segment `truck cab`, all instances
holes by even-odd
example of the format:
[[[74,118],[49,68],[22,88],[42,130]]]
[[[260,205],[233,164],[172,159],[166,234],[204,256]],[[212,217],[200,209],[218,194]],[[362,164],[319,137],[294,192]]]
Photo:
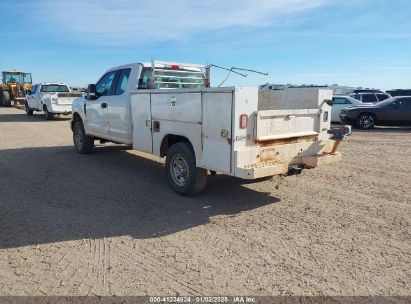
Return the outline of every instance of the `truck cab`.
[[[85,96],[77,101],[73,106],[73,113],[78,113],[84,123],[87,133],[97,138],[107,139],[117,143],[132,144],[132,124],[131,113],[130,92],[137,90],[147,90],[149,89],[160,90],[200,88],[207,86],[207,76],[206,67],[190,64],[158,62],[152,63],[137,63],[120,66],[109,70],[94,84],[90,85],[93,96]]]

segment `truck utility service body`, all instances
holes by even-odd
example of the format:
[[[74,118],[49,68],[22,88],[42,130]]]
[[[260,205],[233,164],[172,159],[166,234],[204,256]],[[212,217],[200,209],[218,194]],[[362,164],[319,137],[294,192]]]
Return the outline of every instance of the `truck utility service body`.
[[[26,96],[26,102],[25,107],[27,115],[32,115],[33,111],[44,111],[46,119],[51,119],[54,114],[60,114],[67,115],[71,113],[72,109],[72,104],[73,100],[81,96],[81,93],[73,93],[67,85],[62,83],[40,83],[33,85],[31,90]]]
[[[282,91],[262,92],[256,87],[239,87],[207,88],[208,74],[201,73],[202,68],[192,65],[159,63],[145,64],[138,63],[119,67],[109,70],[94,87],[89,87],[87,96],[76,100],[73,104],[72,126],[74,143],[79,152],[86,153],[91,151],[95,138],[132,145],[133,149],[163,157],[167,155],[166,168],[171,185],[179,194],[188,195],[200,192],[205,185],[193,186],[187,190],[184,182],[190,182],[190,175],[195,177],[195,170],[218,172],[246,179],[254,179],[287,173],[290,166],[299,165],[314,167],[339,161],[342,156],[335,151],[344,134],[337,136],[329,133],[331,113],[331,109],[326,101],[332,99],[332,90],[313,89],[293,89]],[[193,169],[186,155],[189,149],[195,162],[195,169]],[[108,77],[112,79],[107,88],[102,91],[102,84]],[[168,78],[167,73],[180,76],[174,79]],[[90,144],[90,149],[85,149],[85,142]],[[156,89],[146,89],[157,85]]]

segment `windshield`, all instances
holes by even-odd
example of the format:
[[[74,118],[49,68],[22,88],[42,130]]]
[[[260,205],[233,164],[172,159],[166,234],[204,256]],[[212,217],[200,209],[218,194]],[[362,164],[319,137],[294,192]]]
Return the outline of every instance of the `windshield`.
[[[22,74],[20,73],[13,73],[7,72],[5,73],[4,74],[4,82],[5,84],[10,83],[22,83]]]
[[[31,73],[24,73],[24,82],[26,83],[30,83],[31,85],[32,81],[32,78]]]
[[[31,84],[32,82],[32,78],[30,73],[12,72],[4,72],[3,75],[3,81],[5,84],[12,83],[27,83]]]
[[[65,85],[42,85],[41,90],[41,92],[69,92],[69,90],[67,86]]]

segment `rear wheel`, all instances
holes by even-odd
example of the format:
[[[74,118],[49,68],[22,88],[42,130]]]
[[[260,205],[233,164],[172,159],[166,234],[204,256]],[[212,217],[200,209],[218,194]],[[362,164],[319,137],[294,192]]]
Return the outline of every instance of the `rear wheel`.
[[[369,113],[363,113],[365,114],[361,114],[357,119],[357,120],[356,124],[358,128],[363,129],[372,129],[374,126],[376,121],[375,116]]]
[[[10,107],[11,105],[11,99],[10,92],[6,91],[3,91],[2,94],[2,98],[3,106],[6,107]]]
[[[52,120],[54,115],[52,114],[54,113],[49,112],[47,106],[44,106],[44,115],[46,120]]]
[[[0,106],[3,106],[3,92],[4,91],[0,90]]]
[[[75,147],[77,151],[78,152],[82,154],[88,154],[93,152],[94,146],[94,138],[90,136],[86,135],[83,124],[81,121],[77,121],[74,125],[73,130],[73,140]]]
[[[173,145],[169,150],[166,157],[166,171],[169,183],[173,190],[184,196],[189,196],[197,194],[203,191],[206,185],[207,177],[207,170],[196,167],[196,161],[194,152],[190,144],[185,142],[181,142]]]
[[[27,102],[25,104],[25,110],[27,115],[33,115],[33,110],[29,108],[29,106]]]

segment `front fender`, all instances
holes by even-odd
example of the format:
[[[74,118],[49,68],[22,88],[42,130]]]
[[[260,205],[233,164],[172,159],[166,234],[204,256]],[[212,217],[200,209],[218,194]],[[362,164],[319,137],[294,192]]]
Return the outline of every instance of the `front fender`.
[[[84,126],[85,128],[85,124],[86,114],[84,110],[85,110],[85,102],[86,102],[84,97],[80,97],[76,99],[75,99],[72,104],[72,111],[71,124],[71,128],[73,128],[74,124],[74,122],[79,120],[83,121]]]

